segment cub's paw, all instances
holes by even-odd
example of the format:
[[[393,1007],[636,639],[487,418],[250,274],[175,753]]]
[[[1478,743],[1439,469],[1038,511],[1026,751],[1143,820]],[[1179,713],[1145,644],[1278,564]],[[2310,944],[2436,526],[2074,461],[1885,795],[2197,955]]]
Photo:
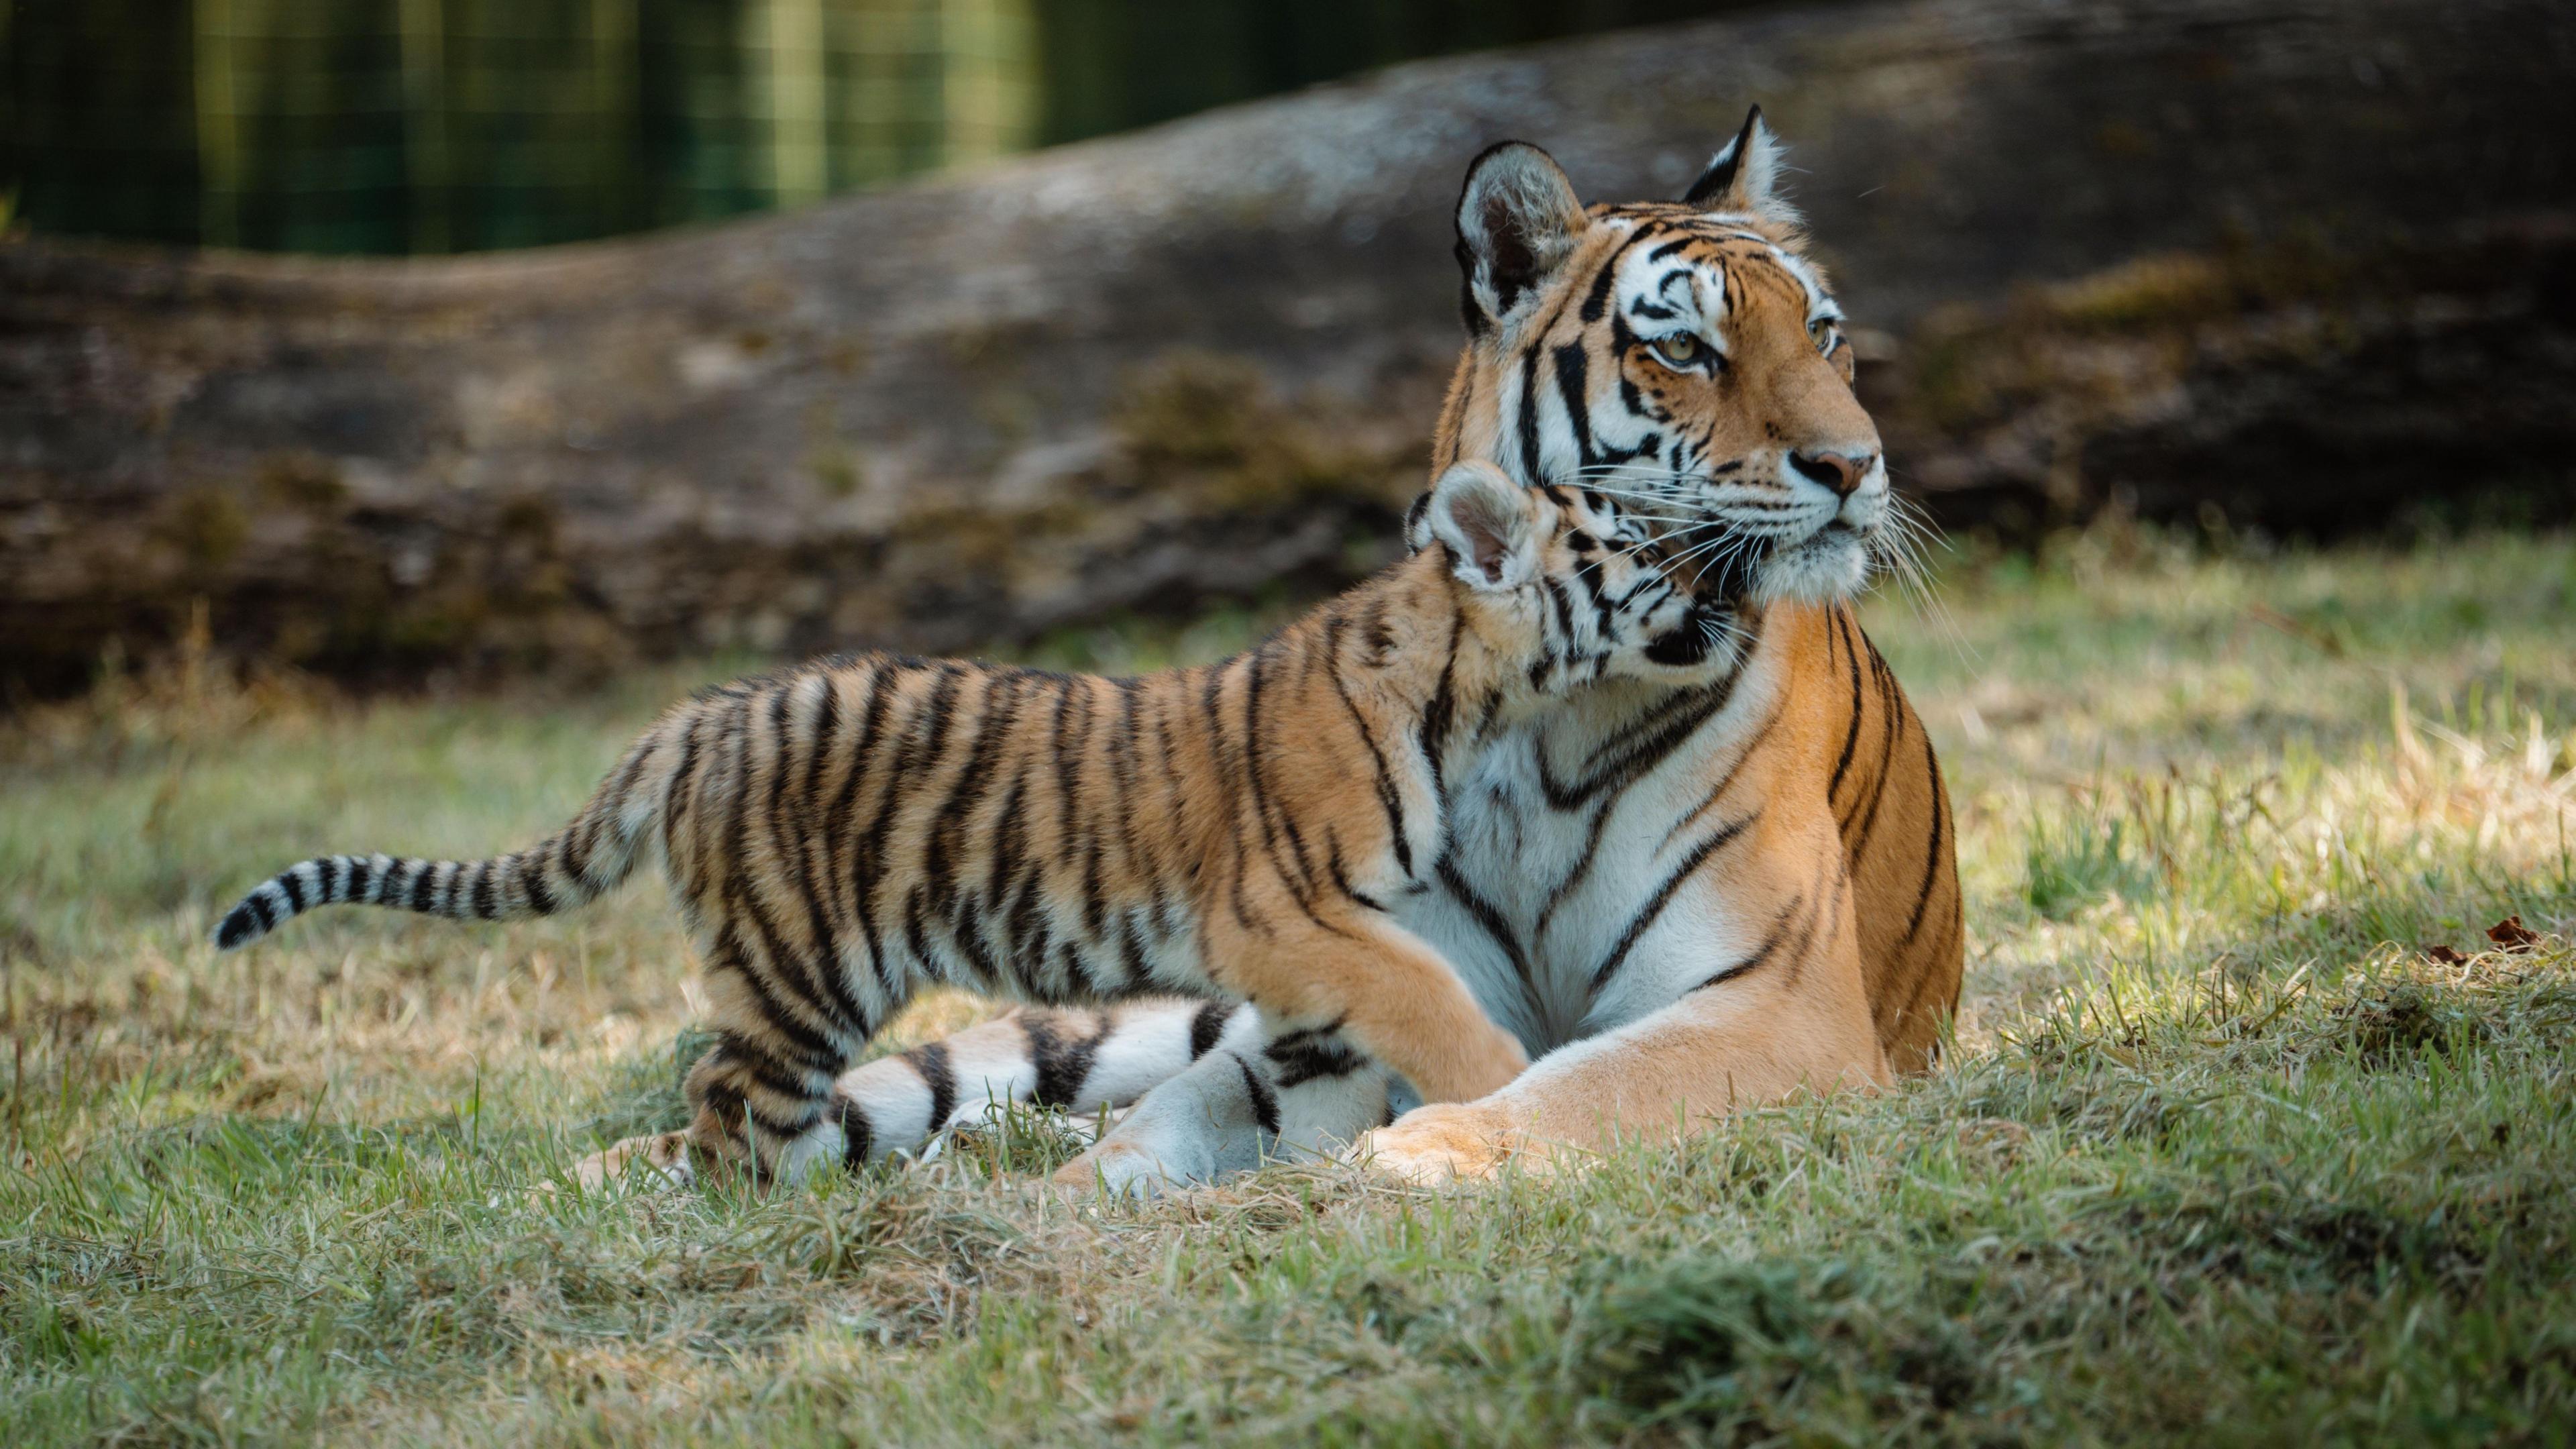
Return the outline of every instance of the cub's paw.
[[[691,1187],[697,1176],[689,1148],[689,1135],[683,1130],[625,1139],[603,1151],[584,1158],[573,1167],[570,1180],[583,1192],[596,1192],[622,1184],[653,1187]],[[553,1183],[542,1191],[553,1191]]]
[[[1490,1177],[1508,1161],[1528,1160],[1518,1134],[1499,1111],[1476,1102],[1426,1105],[1409,1112],[1393,1124],[1364,1134],[1352,1148],[1352,1159],[1366,1169],[1420,1186]]]

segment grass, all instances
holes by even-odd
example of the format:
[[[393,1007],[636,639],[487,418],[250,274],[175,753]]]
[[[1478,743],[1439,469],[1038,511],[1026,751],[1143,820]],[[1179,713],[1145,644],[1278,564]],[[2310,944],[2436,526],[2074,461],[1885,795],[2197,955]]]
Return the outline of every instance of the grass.
[[[703,669],[646,674],[601,697],[347,702],[276,680],[236,688],[185,667],[112,681],[82,705],[25,715],[0,732],[0,1072],[0,1416],[13,1442],[259,1440],[1141,1442],[2565,1442],[2576,1414],[2576,906],[2568,830],[2576,781],[2576,544],[2484,534],[2403,550],[2215,554],[2148,533],[2095,533],[2031,557],[1952,560],[1937,619],[1876,600],[1870,623],[1939,739],[1959,803],[1973,952],[1958,1049],[1943,1072],[1892,1092],[1759,1111],[1679,1146],[1636,1146],[1581,1176],[1438,1196],[1293,1168],[1143,1208],[1080,1215],[1013,1185],[1069,1150],[1047,1121],[1023,1118],[931,1167],[780,1196],[532,1198],[524,1189],[603,1139],[670,1120],[690,1001],[681,943],[652,887],[574,920],[475,930],[358,912],[320,916],[254,952],[217,959],[200,943],[230,893],[301,851],[357,845],[473,852],[524,838],[573,807],[624,736]],[[1120,667],[1221,651],[1262,620],[1224,615],[1187,631],[1113,630],[1049,641],[1048,658]],[[2492,950],[2479,928],[2514,912],[2545,935],[2535,950]],[[903,1024],[917,1038],[984,1009],[942,998]]]

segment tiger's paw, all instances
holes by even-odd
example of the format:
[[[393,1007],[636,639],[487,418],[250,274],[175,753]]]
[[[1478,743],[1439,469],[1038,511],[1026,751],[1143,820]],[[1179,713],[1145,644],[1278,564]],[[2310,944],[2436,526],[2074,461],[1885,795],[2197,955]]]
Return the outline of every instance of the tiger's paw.
[[[1051,1174],[1049,1185],[1062,1200],[1073,1203],[1094,1202],[1102,1198],[1135,1201],[1158,1197],[1191,1185],[1188,1174],[1175,1172],[1162,1159],[1139,1144],[1112,1137],[1099,1142]]]
[[[1389,1126],[1366,1132],[1352,1148],[1352,1159],[1368,1170],[1420,1186],[1489,1178],[1507,1162],[1535,1160],[1501,1112],[1480,1103],[1445,1103],[1418,1107]]]

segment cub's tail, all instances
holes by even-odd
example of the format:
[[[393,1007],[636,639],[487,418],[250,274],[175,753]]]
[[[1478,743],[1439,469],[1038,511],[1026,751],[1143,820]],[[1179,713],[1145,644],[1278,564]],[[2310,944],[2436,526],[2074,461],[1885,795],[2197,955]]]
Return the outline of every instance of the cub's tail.
[[[227,913],[214,931],[214,945],[226,952],[254,942],[294,917],[319,906],[352,903],[392,907],[454,919],[491,921],[548,915],[582,906],[621,885],[633,871],[640,850],[659,825],[671,770],[670,729],[658,726],[637,742],[588,803],[565,827],[531,848],[476,861],[395,858],[383,854],[319,856],[289,868],[253,890]]]

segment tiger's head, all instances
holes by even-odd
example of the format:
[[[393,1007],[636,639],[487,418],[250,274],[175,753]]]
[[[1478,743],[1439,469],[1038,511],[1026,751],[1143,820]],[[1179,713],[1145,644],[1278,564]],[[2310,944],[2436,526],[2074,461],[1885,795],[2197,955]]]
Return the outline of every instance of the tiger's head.
[[[1672,687],[1689,687],[1721,678],[1736,666],[1744,637],[1727,603],[1701,598],[1674,578],[1657,537],[1604,494],[1554,485],[1526,489],[1489,462],[1463,461],[1448,468],[1407,517],[1407,541],[1417,555],[1433,550],[1447,567],[1459,614],[1484,655],[1482,670],[1532,696],[1554,695],[1609,678],[1643,679]]]
[[[1803,256],[1797,216],[1776,193],[1781,149],[1757,109],[1679,202],[1583,205],[1562,169],[1539,147],[1508,141],[1479,155],[1466,176],[1455,219],[1468,343],[1451,385],[1434,448],[1435,470],[1464,459],[1492,461],[1527,485],[1583,485],[1613,496],[1665,535],[1673,568],[1699,592],[1758,605],[1781,599],[1831,600],[1858,592],[1891,539],[1891,498],[1877,429],[1853,393],[1854,353],[1820,268]]]

